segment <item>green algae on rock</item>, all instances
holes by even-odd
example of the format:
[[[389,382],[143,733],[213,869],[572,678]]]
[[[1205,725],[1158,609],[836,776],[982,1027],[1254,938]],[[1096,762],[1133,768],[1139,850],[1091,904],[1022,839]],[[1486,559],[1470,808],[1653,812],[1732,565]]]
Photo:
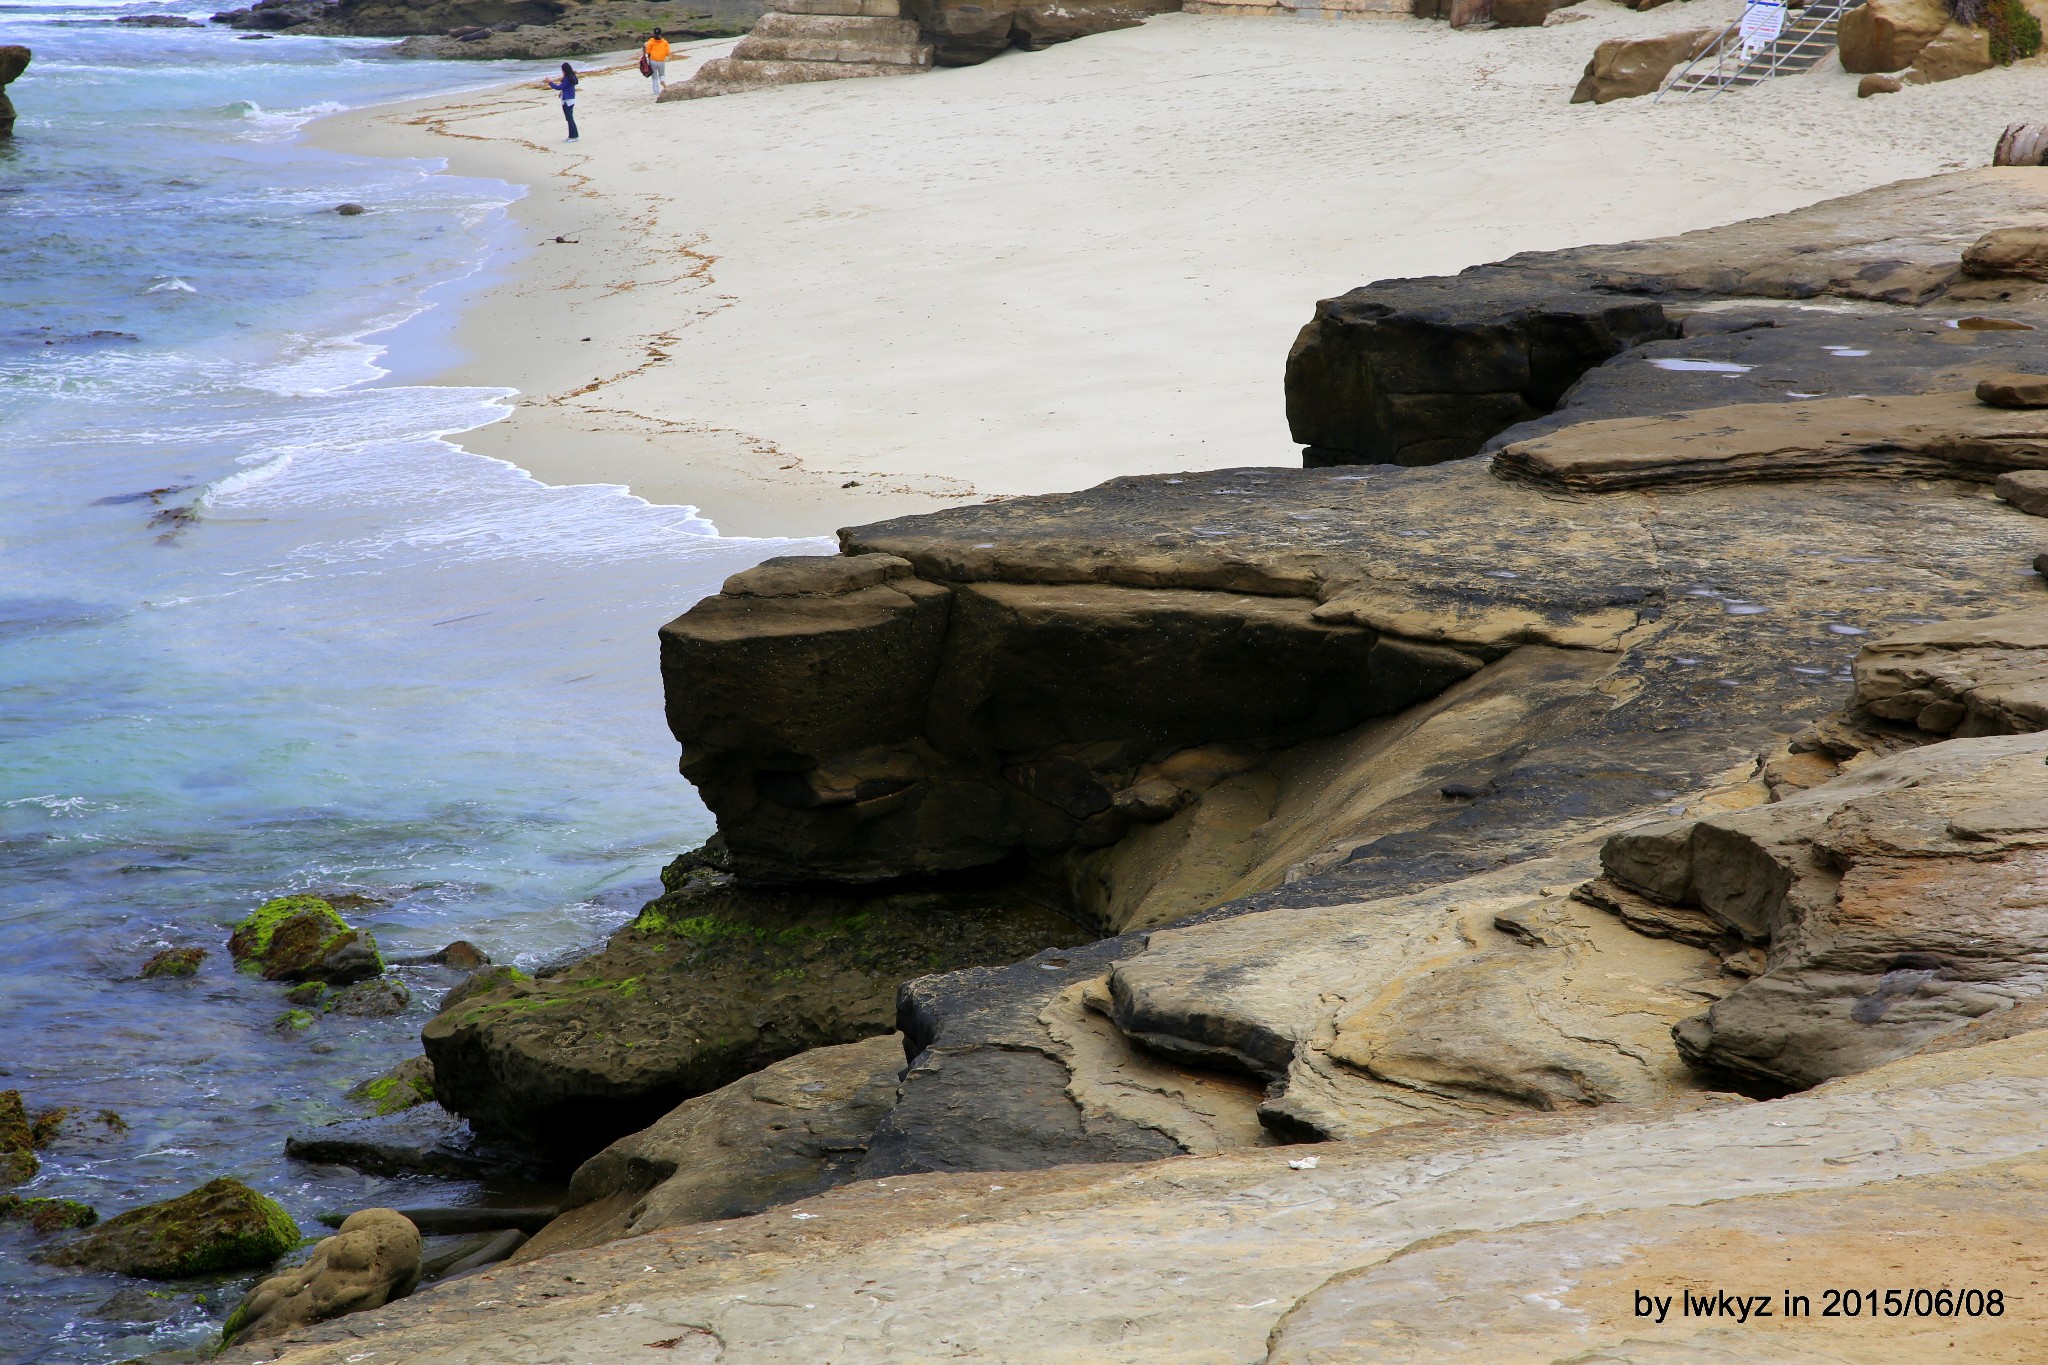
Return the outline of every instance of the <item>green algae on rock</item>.
[[[175,1198],[122,1213],[42,1257],[48,1264],[111,1271],[149,1279],[166,1280],[270,1265],[301,1242],[301,1231],[282,1206],[239,1181],[223,1177]]]
[[[669,893],[653,901],[599,953],[549,974],[464,997],[429,1022],[422,1035],[441,1104],[467,1118],[479,1133],[529,1142],[560,1155],[582,1156],[657,1119],[680,1103],[805,1049],[855,1041],[892,1030],[898,984],[926,973],[1019,960],[1044,947],[1087,941],[1084,927],[1010,890],[979,888],[892,888],[794,889],[744,884],[701,853],[681,857],[662,874]]]
[[[425,1056],[413,1056],[400,1062],[382,1074],[358,1084],[347,1092],[347,1098],[369,1107],[374,1115],[380,1117],[400,1112],[435,1099],[433,1065]]]
[[[149,958],[140,971],[141,979],[185,978],[196,975],[200,963],[205,955],[205,949],[198,947],[165,948]]]
[[[19,1090],[0,1091],[0,1184],[18,1184],[31,1179],[39,1172],[40,1164],[34,1153],[35,1144],[32,1130]]]
[[[25,1222],[36,1234],[47,1234],[90,1227],[98,1220],[97,1212],[82,1201],[58,1198],[23,1198],[16,1196],[0,1196],[0,1222]]]
[[[324,898],[296,894],[267,901],[237,926],[229,942],[230,953],[240,971],[267,979],[298,982],[316,980],[339,986],[381,975],[384,966],[372,935],[348,925]]]

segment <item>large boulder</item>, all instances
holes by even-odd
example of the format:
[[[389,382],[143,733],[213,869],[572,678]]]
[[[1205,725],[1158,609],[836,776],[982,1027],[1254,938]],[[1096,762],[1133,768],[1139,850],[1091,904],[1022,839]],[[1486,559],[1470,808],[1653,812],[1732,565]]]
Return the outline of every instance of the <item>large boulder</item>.
[[[562,1215],[519,1250],[518,1261],[686,1223],[740,1217],[811,1195],[855,1177],[877,1123],[894,1103],[905,1060],[902,1039],[893,1032],[855,1043],[810,1050],[684,1103],[652,1126],[612,1144],[576,1169]]]
[[[1024,957],[1043,946],[1087,938],[1081,926],[1010,891],[976,888],[826,892],[748,886],[697,858],[685,858],[663,874],[673,890],[651,903],[598,954],[534,979],[471,995],[429,1022],[422,1034],[440,1104],[468,1118],[481,1136],[519,1139],[563,1159],[580,1160],[615,1139],[645,1127],[683,1102],[806,1049],[855,1041],[890,1031],[898,983],[923,973]]]
[[[1944,0],[1867,0],[1841,17],[1837,33],[1839,60],[1846,71],[1859,74],[1903,71],[1912,64],[1922,49],[1951,26],[1951,17]]]
[[[293,982],[315,981],[340,986],[377,977],[384,970],[374,937],[347,924],[326,900],[311,895],[292,895],[269,900],[237,925],[229,942],[229,952],[240,971],[269,980]]]
[[[225,1322],[221,1333],[225,1342],[274,1337],[317,1322],[380,1307],[411,1292],[420,1279],[422,1243],[418,1230],[404,1215],[385,1207],[356,1211],[342,1223],[336,1234],[317,1243],[310,1258],[302,1265],[266,1279],[253,1287]]]
[[[221,1178],[173,1199],[130,1210],[40,1257],[53,1265],[81,1267],[161,1280],[268,1266],[299,1244],[302,1235],[290,1215],[276,1202],[233,1178]]]
[[[1085,35],[1136,26],[1152,15],[1181,8],[1177,0],[904,0],[905,16],[916,20],[934,47],[938,65],[959,66],[978,64],[1012,47],[1033,49]]]
[[[1603,104],[1614,100],[1655,94],[1671,70],[1707,50],[1722,31],[1718,29],[1689,29],[1643,38],[1605,40],[1598,45],[1571,97],[1571,102]]]
[[[16,112],[4,88],[22,74],[30,63],[32,54],[28,47],[16,45],[0,45],[0,138],[10,137],[17,118]]]

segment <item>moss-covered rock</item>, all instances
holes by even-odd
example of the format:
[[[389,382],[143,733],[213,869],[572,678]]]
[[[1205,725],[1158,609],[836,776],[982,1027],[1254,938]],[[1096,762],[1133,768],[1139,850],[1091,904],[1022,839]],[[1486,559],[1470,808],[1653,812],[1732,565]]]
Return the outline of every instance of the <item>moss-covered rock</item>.
[[[413,1056],[402,1061],[382,1074],[358,1085],[347,1092],[347,1097],[367,1107],[378,1117],[395,1114],[435,1099],[433,1065],[425,1056]]]
[[[90,1268],[161,1280],[268,1266],[301,1242],[301,1233],[291,1216],[277,1203],[233,1178],[220,1178],[178,1197],[123,1213],[42,1257],[49,1264]]]
[[[0,1221],[24,1223],[36,1233],[46,1235],[62,1231],[82,1229],[92,1226],[98,1219],[96,1211],[81,1201],[56,1198],[23,1199],[17,1196],[0,1196]]]
[[[268,980],[324,982],[338,986],[379,976],[385,968],[372,935],[348,925],[327,901],[315,896],[296,895],[272,899],[236,926],[228,948],[239,970]]]
[[[395,976],[387,974],[371,980],[361,981],[337,991],[324,1005],[326,1012],[350,1017],[367,1018],[391,1017],[404,1012],[411,1002],[411,993],[407,986]]]
[[[34,1114],[30,1121],[31,1142],[37,1151],[53,1148],[78,1153],[92,1152],[129,1134],[129,1126],[118,1113],[107,1109],[90,1110],[72,1105],[43,1110]]]
[[[515,987],[530,984],[533,979],[529,974],[510,964],[493,964],[475,971],[447,992],[442,1000],[440,1008],[443,1012],[472,997],[505,987]]]
[[[40,1164],[35,1155],[33,1131],[19,1090],[0,1091],[0,1185],[17,1184],[33,1178],[39,1172]]]
[[[318,1016],[304,1009],[293,1008],[285,1011],[273,1021],[271,1027],[273,1032],[286,1037],[295,1036],[312,1028],[318,1022]]]
[[[477,1132],[527,1143],[561,1156],[580,1156],[646,1125],[679,1103],[807,1048],[857,1041],[893,1029],[897,986],[909,978],[963,967],[1015,961],[1046,947],[1084,942],[1092,936],[1077,924],[1010,891],[995,889],[790,889],[745,885],[699,856],[682,858],[663,876],[671,891],[652,902],[598,954],[535,979],[453,997],[422,1034],[440,1104],[468,1118]]]
[[[186,978],[196,975],[206,950],[200,947],[165,948],[150,957],[141,969],[140,976],[144,979]]]

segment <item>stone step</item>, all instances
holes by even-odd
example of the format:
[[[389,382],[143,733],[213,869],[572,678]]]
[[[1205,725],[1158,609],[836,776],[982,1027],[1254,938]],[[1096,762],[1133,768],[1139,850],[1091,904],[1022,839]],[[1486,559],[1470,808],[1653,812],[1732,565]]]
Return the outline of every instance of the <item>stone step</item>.
[[[876,62],[753,60],[730,57],[710,60],[687,81],[668,87],[659,98],[660,102],[695,99],[801,83],[842,79],[919,74],[930,69],[931,47],[922,48],[922,61],[916,64],[895,64]]]
[[[745,61],[803,62],[924,67],[931,64],[931,47],[922,42],[917,25],[907,20],[862,17],[804,16],[770,13],[733,49],[732,58]]]
[[[768,11],[799,15],[892,18],[902,17],[899,0],[771,0]]]

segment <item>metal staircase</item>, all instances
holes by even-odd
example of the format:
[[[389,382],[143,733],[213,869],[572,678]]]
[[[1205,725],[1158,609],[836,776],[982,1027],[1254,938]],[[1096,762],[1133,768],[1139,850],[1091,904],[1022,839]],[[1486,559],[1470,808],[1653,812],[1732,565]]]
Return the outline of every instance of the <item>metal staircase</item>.
[[[1809,70],[1835,50],[1838,20],[1862,0],[1815,0],[1787,22],[1777,39],[1744,53],[1739,20],[1732,24],[1665,82],[1655,99],[1660,102],[1667,95],[1707,94],[1709,101],[1729,89],[1752,86],[1776,76]]]

